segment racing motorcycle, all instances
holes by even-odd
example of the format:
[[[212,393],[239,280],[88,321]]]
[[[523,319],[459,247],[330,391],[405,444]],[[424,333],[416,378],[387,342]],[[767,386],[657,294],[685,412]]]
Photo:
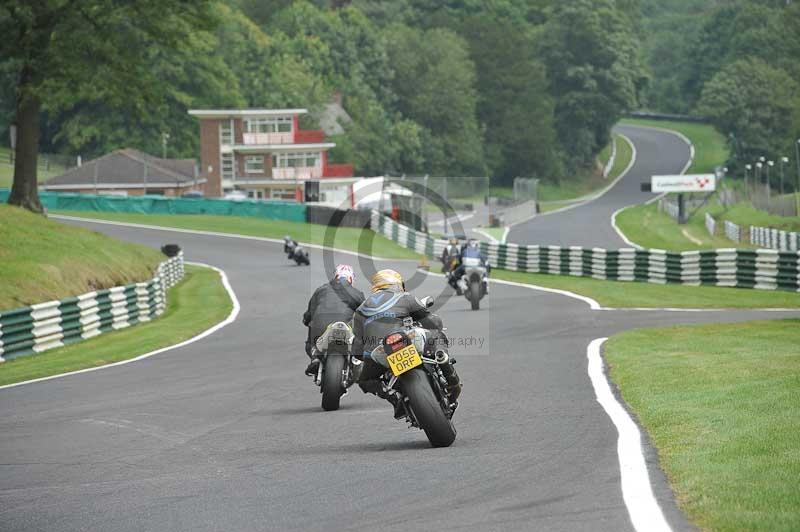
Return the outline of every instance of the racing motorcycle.
[[[295,241],[291,240],[284,243],[284,250],[287,254],[287,258],[294,260],[297,265],[310,265],[310,260],[307,251]]]
[[[402,414],[398,419],[406,419],[410,425],[422,429],[433,447],[446,447],[452,444],[456,436],[456,430],[452,422],[452,417],[458,405],[457,401],[451,400],[447,391],[447,379],[439,366],[446,363],[450,360],[447,352],[440,349],[436,350],[427,343],[430,332],[411,319],[406,317],[402,328],[386,336],[371,353],[371,358],[377,363],[387,368],[387,372],[381,377],[383,389],[393,403],[400,406]],[[427,307],[433,306],[433,298],[427,297],[422,300]]]
[[[472,310],[479,310],[480,306],[480,301],[488,292],[488,276],[486,267],[481,263],[481,259],[474,257],[464,257],[462,264],[464,267],[464,273],[457,282],[459,288],[470,302]]]
[[[347,388],[357,380],[362,367],[361,362],[351,356],[350,349],[353,339],[352,330],[348,324],[340,321],[330,324],[316,342],[316,347],[320,361],[314,383],[319,386],[322,396],[321,405],[324,410],[329,411],[338,410],[341,397],[347,393]]]

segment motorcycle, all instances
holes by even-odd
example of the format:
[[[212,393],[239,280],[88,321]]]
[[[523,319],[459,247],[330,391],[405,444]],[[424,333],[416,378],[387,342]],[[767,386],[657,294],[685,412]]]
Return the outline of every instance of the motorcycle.
[[[487,269],[478,258],[467,257],[463,259],[464,273],[457,282],[459,288],[470,302],[472,310],[479,310],[480,306],[480,301],[488,292],[488,280]]]
[[[284,250],[287,254],[287,259],[294,260],[297,265],[310,265],[310,259],[306,250],[295,241],[293,240],[284,244]]]
[[[449,354],[443,350],[434,351],[427,341],[430,331],[421,327],[419,323],[407,318],[402,328],[386,336],[371,353],[371,358],[377,363],[387,368],[387,372],[381,377],[382,389],[401,410],[402,414],[398,419],[406,419],[410,425],[422,429],[433,447],[446,447],[452,444],[456,436],[456,430],[452,422],[452,417],[458,405],[458,401],[451,401],[447,389],[447,380],[439,365],[449,363]],[[428,308],[433,305],[433,298],[427,297],[422,300]]]
[[[325,332],[316,340],[316,347],[320,361],[314,382],[320,389],[322,396],[321,405],[324,411],[332,411],[339,409],[341,397],[347,393],[347,388],[357,381],[362,366],[360,361],[351,356],[350,349],[353,339],[353,333],[349,325],[343,322],[335,322],[327,326]]]

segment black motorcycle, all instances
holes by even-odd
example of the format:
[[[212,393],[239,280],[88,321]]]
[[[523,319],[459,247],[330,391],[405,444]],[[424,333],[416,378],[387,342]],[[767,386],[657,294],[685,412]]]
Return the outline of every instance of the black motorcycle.
[[[452,417],[458,405],[457,401],[451,399],[447,391],[447,379],[439,366],[450,361],[448,353],[443,350],[434,350],[427,340],[431,332],[410,320],[402,328],[386,336],[378,347],[372,351],[371,358],[377,363],[389,369],[381,378],[383,390],[394,404],[399,406],[403,414],[400,419],[406,419],[410,425],[422,429],[433,447],[446,447],[451,445],[456,437],[456,430],[452,422]],[[427,297],[422,300],[429,307],[433,305],[433,298]]]
[[[310,259],[307,251],[294,240],[284,242],[284,250],[287,254],[287,259],[294,260],[297,265],[310,265]]]

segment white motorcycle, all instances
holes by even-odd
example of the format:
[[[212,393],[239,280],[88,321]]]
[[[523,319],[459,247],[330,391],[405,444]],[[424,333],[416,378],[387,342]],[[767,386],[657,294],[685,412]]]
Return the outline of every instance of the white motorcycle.
[[[357,381],[362,365],[361,361],[351,357],[350,347],[354,338],[351,327],[343,322],[335,322],[327,326],[325,331],[316,341],[317,356],[321,359],[313,382],[319,386],[322,397],[321,405],[324,410],[330,411],[339,409],[341,397],[347,393],[347,388]]]
[[[472,310],[479,310],[480,306],[480,301],[484,296],[488,294],[488,279],[487,268],[482,264],[481,259],[472,257],[465,257],[462,262],[464,269],[464,273],[457,282],[459,288],[467,299],[470,301]]]

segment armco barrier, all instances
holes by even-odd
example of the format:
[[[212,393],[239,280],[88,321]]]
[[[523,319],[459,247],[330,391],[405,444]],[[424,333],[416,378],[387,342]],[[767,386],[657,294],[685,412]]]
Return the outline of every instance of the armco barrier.
[[[149,321],[163,312],[166,305],[166,291],[180,281],[184,275],[183,252],[161,263],[156,276],[149,281],[92,292],[75,297],[33,305],[0,313],[0,361],[40,352],[90,338],[111,330],[126,328],[137,323]]]
[[[627,248],[616,250],[593,248],[546,246],[526,246],[481,242],[481,250],[487,254],[492,265],[502,269],[526,272],[560,274],[607,280],[636,281],[663,284],[669,283],[795,291],[800,291],[800,253],[765,250],[723,249],[705,251],[671,252],[660,250],[639,250]],[[375,231],[405,247],[430,257],[439,257],[445,245],[446,240],[435,240],[426,234],[409,229],[373,211],[372,227]]]
[[[158,196],[114,196],[45,192],[40,192],[39,196],[43,206],[49,210],[63,210],[155,214],[199,214],[253,217],[300,222],[306,222],[306,205],[292,202],[245,200],[238,201],[219,199],[193,198],[177,198]],[[8,189],[1,189],[0,194],[0,203],[6,203],[9,193]]]

